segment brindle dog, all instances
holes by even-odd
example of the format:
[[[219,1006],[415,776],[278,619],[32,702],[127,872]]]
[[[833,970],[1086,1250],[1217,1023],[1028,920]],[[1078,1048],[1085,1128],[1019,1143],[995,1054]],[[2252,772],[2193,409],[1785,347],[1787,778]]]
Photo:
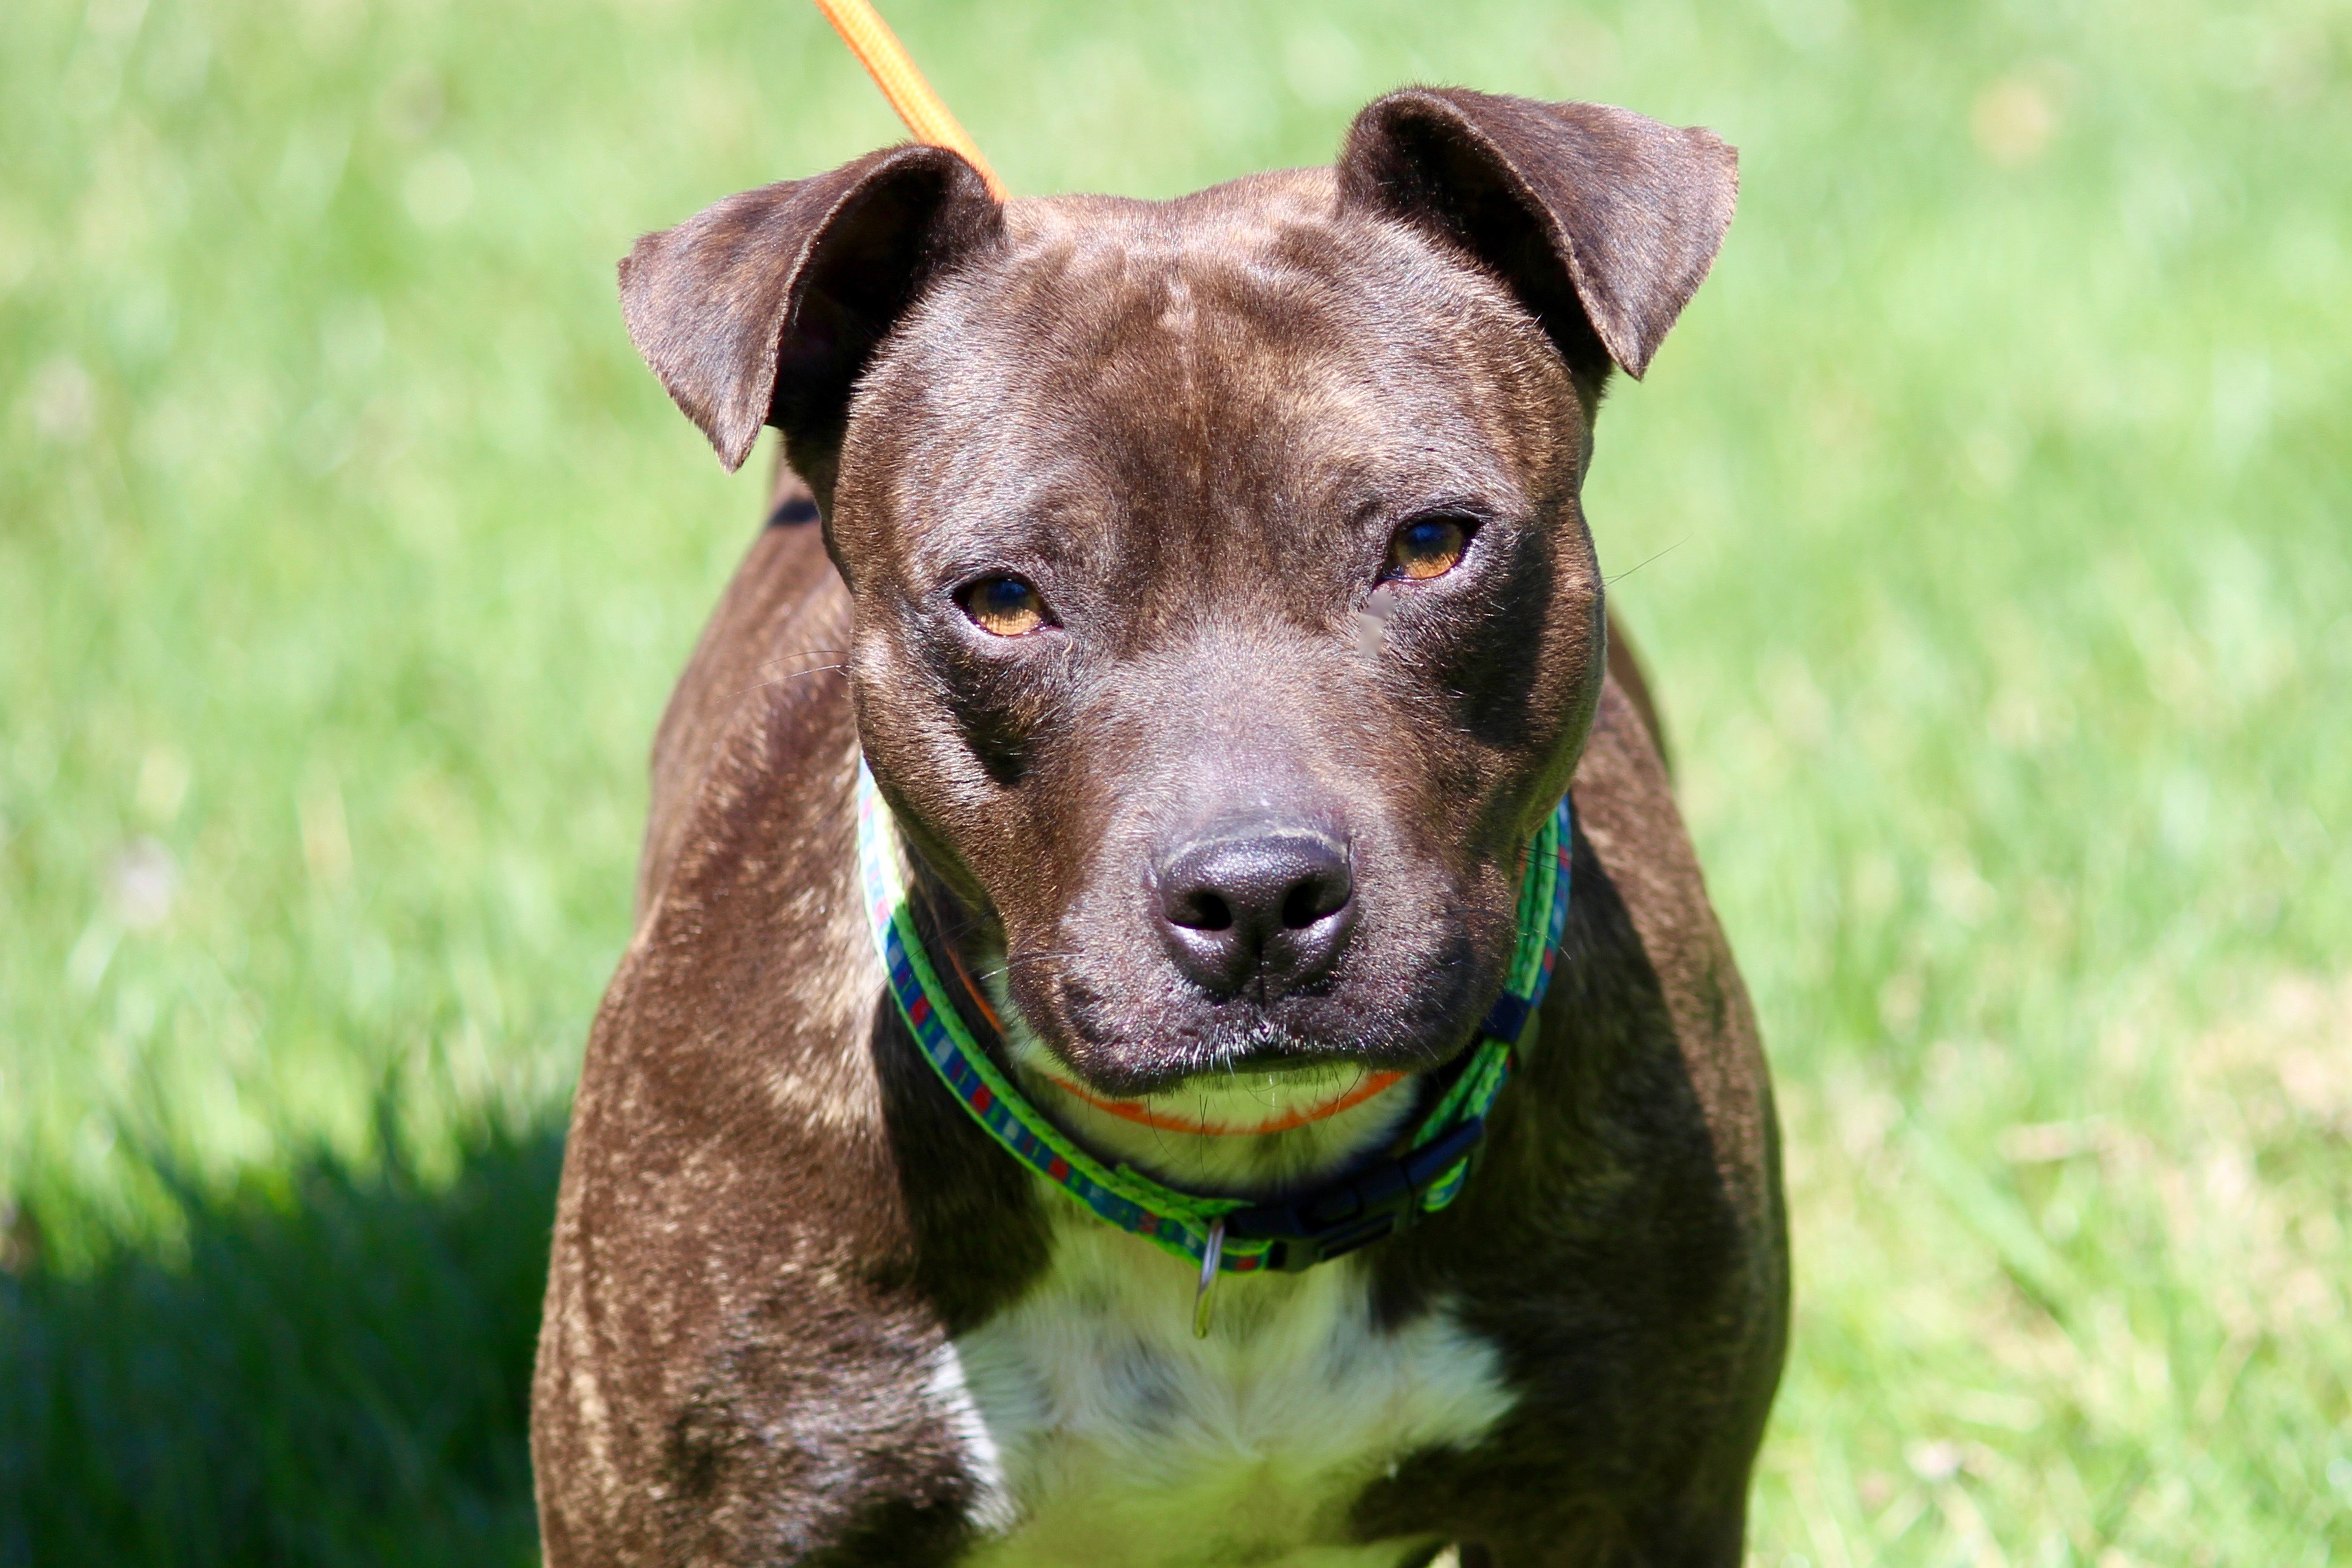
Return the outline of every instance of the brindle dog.
[[[1749,1471],[1783,1355],[1787,1277],[1775,1124],[1755,1022],[1677,813],[1631,664],[1612,653],[1580,492],[1612,366],[1638,376],[1712,262],[1734,205],[1733,150],[1616,109],[1416,89],[1368,106],[1334,167],[1258,175],[1167,204],[1094,197],[996,202],[954,154],[910,145],[735,197],[639,244],[621,269],[630,333],[730,469],[773,423],[786,448],[772,515],[696,652],[659,731],[635,936],[595,1022],[572,1116],[535,1391],[534,1454],[550,1564],[1349,1563],[1736,1564]],[[1529,835],[1572,787],[1572,899],[1555,976],[1465,1193],[1407,1233],[1302,1273],[1227,1279],[1205,1340],[1192,1334],[1192,1270],[1081,1210],[994,1145],[930,1071],[886,996],[860,889],[855,782],[861,751],[887,805],[934,961],[979,978],[957,1005],[1040,1109],[1099,1154],[1202,1192],[1295,1191],[1393,1146],[1499,992]]]

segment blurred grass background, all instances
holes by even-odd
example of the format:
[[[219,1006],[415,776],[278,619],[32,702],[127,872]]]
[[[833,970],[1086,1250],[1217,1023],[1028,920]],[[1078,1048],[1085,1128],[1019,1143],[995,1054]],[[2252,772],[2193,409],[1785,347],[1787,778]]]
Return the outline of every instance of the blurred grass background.
[[[1410,78],[1612,101],[1719,130],[1743,149],[1743,204],[1718,267],[1649,378],[1612,399],[1589,502],[1621,610],[1658,675],[1690,818],[1767,1028],[1786,1116],[1800,1292],[1793,1358],[1758,1479],[1753,1551],[1763,1564],[2317,1564],[2352,1561],[2352,8],[2341,0],[2021,0],[1969,6],[1827,0],[1139,5],[895,0],[889,15],[1013,188],[1168,194],[1273,164],[1326,161],[1364,99]],[[27,0],[0,9],[0,1563],[527,1563],[533,1556],[522,1405],[564,1105],[589,1015],[625,936],[646,746],[666,690],[756,519],[764,461],[729,481],[627,348],[610,270],[631,239],[740,187],[822,169],[899,135],[880,99],[805,5],[691,0],[552,5],[362,0]]]

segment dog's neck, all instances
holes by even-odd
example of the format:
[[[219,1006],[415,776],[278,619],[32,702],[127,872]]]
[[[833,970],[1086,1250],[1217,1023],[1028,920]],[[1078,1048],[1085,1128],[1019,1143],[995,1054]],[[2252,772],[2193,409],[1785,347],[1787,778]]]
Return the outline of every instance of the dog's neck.
[[[1108,1165],[1125,1164],[1184,1191],[1263,1198],[1286,1194],[1332,1176],[1399,1136],[1420,1098],[1420,1075],[1376,1075],[1357,1063],[1324,1063],[1281,1072],[1208,1073],[1187,1080],[1164,1092],[1120,1100],[1089,1090],[1029,1025],[1011,995],[1001,925],[908,851],[904,855],[925,943],[950,962],[938,967],[973,1033],[1039,1111]]]

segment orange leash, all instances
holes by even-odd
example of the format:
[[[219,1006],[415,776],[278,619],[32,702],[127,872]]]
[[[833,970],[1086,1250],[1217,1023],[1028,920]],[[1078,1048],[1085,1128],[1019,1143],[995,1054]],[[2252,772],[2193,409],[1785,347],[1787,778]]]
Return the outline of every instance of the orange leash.
[[[1001,202],[1008,193],[971,139],[921,75],[902,44],[867,0],[814,0],[815,4],[870,75],[918,141],[956,152],[981,174],[992,194]]]

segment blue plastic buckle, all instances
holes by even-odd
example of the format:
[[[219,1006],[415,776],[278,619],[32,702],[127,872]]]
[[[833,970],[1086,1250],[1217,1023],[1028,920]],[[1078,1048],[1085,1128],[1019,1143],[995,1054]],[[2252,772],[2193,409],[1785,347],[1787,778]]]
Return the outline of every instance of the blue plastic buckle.
[[[1378,1161],[1330,1184],[1286,1201],[1262,1205],[1233,1212],[1226,1218],[1226,1239],[1272,1239],[1262,1266],[1273,1271],[1298,1272],[1407,1229],[1421,1217],[1423,1197],[1448,1170],[1466,1157],[1475,1160],[1482,1146],[1486,1124],[1483,1118],[1470,1120],[1428,1145],[1400,1156]]]

